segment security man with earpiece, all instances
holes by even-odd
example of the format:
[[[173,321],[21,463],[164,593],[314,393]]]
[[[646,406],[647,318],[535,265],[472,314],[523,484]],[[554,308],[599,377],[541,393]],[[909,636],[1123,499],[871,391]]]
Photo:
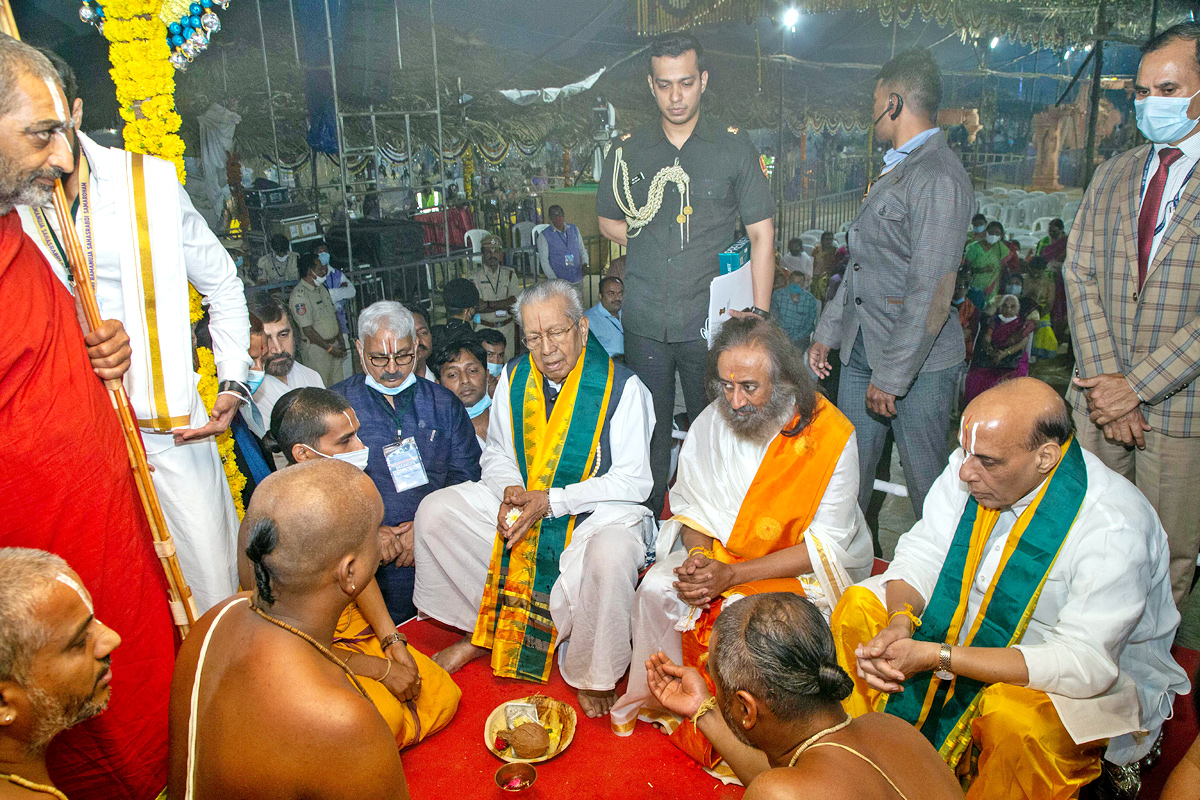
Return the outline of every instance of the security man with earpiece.
[[[678,33],[660,36],[650,46],[648,83],[660,110],[660,119],[614,140],[599,182],[596,207],[601,234],[627,249],[622,317],[626,363],[649,388],[654,399],[655,425],[649,451],[655,486],[647,504],[656,516],[661,511],[670,467],[671,434],[678,372],[689,417],[694,421],[707,404],[704,374],[708,350],[702,331],[707,323],[710,281],[719,274],[719,253],[733,244],[739,215],[750,241],[754,306],[745,310],[767,318],[774,275],[774,198],[759,155],[745,130],[723,124],[701,110],[701,97],[709,81],[702,47],[692,34]]]
[[[808,355],[811,369],[822,378],[830,375],[829,352],[839,349],[842,364],[837,405],[855,426],[859,457],[859,503],[864,510],[872,497],[875,472],[891,425],[903,466],[908,494],[917,518],[921,518],[924,497],[948,462],[950,411],[965,358],[965,345],[957,317],[950,315],[952,295],[975,200],[970,179],[935,121],[942,94],[942,76],[930,53],[919,49],[900,54],[880,70],[874,94],[875,139],[892,144],[847,234],[849,257],[843,282],[819,320]]]

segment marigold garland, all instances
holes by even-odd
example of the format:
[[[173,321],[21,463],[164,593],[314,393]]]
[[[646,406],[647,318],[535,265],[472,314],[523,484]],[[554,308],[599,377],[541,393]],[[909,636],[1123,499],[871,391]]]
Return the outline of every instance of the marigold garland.
[[[242,494],[248,481],[238,468],[234,450],[235,446],[232,431],[228,429],[215,438],[239,520],[243,518],[245,511],[242,499]],[[200,367],[201,378],[198,385],[198,389],[206,409],[212,410],[218,393],[218,385],[214,355],[208,348],[198,347],[196,352]]]
[[[158,16],[162,0],[106,0],[104,34],[111,44],[109,53],[120,113],[126,124],[123,132],[126,150],[159,156],[175,163],[181,184],[186,180],[183,158],[184,143],[177,133],[182,123],[174,103],[174,68],[169,61],[170,50],[165,37],[165,26]]]

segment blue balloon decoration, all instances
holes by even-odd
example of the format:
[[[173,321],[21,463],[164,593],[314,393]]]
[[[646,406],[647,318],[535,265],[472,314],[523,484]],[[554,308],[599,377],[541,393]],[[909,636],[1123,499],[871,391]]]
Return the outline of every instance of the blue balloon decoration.
[[[98,3],[96,6],[96,12],[97,16],[103,19],[105,15],[102,7]]]
[[[202,6],[198,3],[192,3],[189,7],[189,12],[191,16],[197,16],[202,13]]]
[[[173,22],[167,27],[171,35],[174,36],[181,34],[182,30],[182,25],[178,22]]]
[[[175,47],[183,46],[182,45],[185,41],[184,36],[180,35],[174,35],[170,37],[170,43]]]
[[[208,9],[212,7],[213,3],[213,0],[201,0],[201,4],[204,9]]]
[[[201,22],[199,16],[195,15],[189,18],[189,24],[192,28],[197,29],[201,29]]]

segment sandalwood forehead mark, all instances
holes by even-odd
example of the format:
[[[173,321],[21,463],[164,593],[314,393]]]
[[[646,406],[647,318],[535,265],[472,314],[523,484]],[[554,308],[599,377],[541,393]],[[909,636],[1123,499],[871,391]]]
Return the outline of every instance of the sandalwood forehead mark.
[[[71,123],[63,103],[60,99],[61,92],[55,83],[48,78],[42,78],[47,88],[54,105],[55,113],[62,127],[58,130],[57,135],[60,136],[69,149],[73,149],[72,144],[66,133],[66,129]]]
[[[80,584],[70,576],[60,572],[56,574],[56,580],[75,591],[89,612],[94,614],[93,604]]]

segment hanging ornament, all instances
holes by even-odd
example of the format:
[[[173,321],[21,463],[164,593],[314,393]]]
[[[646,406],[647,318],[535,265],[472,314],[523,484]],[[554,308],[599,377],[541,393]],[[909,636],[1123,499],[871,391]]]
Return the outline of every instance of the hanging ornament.
[[[181,71],[186,71],[188,64],[188,59],[182,52],[176,51],[169,58],[170,63],[177,69]]]
[[[79,19],[83,22],[91,25],[96,16],[95,12],[89,4],[85,3],[79,8]]]
[[[180,51],[187,59],[189,61],[193,60],[198,55],[199,51],[198,46],[190,39],[181,46]]]
[[[214,13],[210,11],[203,14],[200,19],[203,29],[210,34],[215,33],[221,30],[221,23],[219,17]]]

